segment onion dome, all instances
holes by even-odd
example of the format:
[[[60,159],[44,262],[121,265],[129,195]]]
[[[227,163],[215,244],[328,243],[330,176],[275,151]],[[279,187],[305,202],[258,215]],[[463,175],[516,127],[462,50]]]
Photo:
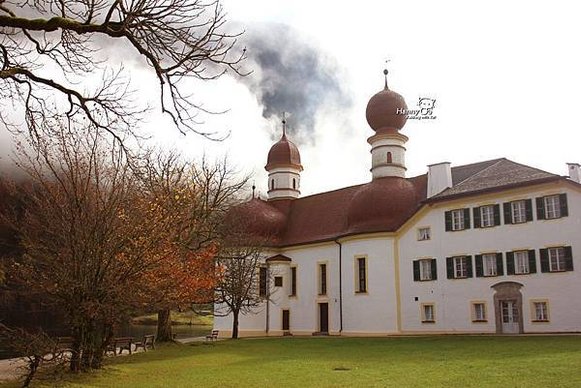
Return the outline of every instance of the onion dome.
[[[286,131],[283,130],[283,134],[280,140],[272,146],[268,154],[267,163],[265,167],[266,170],[270,170],[277,167],[288,167],[288,166],[296,168],[302,171],[303,169],[300,159],[300,154],[296,145],[287,139],[286,135]]]
[[[375,94],[369,101],[366,110],[366,117],[368,123],[374,131],[390,128],[400,130],[405,124],[407,120],[407,116],[405,113],[407,106],[403,97],[399,94],[389,89],[387,85],[387,70],[383,70],[386,77],[385,89]]]
[[[398,228],[412,215],[416,208],[418,203],[416,196],[415,186],[410,182],[404,178],[398,177],[383,177],[385,178],[376,179],[369,183],[362,186],[354,195],[348,209],[348,228],[350,233],[363,232],[394,231]]]
[[[235,233],[241,233],[246,234],[250,237],[270,239],[277,239],[285,228],[286,222],[286,217],[282,212],[259,198],[254,198],[249,201],[236,206],[231,209],[226,216],[226,225],[231,229],[226,232]]]

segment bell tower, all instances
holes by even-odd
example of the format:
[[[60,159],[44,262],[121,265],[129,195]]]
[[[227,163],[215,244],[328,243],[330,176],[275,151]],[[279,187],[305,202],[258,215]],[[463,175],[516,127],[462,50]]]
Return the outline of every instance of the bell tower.
[[[286,119],[282,120],[282,136],[280,140],[272,146],[268,154],[267,163],[265,168],[268,173],[268,200],[287,199],[294,199],[300,197],[300,173],[303,169],[301,164],[299,151],[295,144],[288,140],[286,133]]]

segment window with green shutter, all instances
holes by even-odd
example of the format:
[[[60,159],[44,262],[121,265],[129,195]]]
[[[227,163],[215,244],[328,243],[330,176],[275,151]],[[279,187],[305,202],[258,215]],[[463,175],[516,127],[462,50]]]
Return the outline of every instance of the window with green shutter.
[[[564,247],[551,247],[553,248],[540,249],[541,272],[545,273],[548,272],[556,272],[573,271],[572,249],[569,245]]]

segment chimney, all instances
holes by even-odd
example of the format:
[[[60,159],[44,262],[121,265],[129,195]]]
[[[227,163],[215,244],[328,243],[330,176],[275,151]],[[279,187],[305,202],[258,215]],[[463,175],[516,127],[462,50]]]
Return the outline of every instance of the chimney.
[[[581,183],[581,168],[580,164],[576,163],[567,163],[568,167],[569,174],[569,178],[573,181],[577,183]]]
[[[451,162],[442,162],[436,164],[428,165],[428,180],[427,197],[429,198],[441,192],[447,188],[452,187]]]

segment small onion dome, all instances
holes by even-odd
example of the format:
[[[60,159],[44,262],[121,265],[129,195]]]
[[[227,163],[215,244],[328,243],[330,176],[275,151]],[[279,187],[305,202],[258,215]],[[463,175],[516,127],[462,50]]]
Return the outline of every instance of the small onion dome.
[[[400,130],[405,124],[407,120],[407,116],[405,113],[407,106],[403,97],[397,93],[389,90],[386,83],[385,89],[374,95],[369,101],[366,110],[366,117],[368,123],[374,131],[377,131],[384,128],[393,128]]]
[[[276,240],[280,235],[284,229],[286,224],[286,218],[283,213],[266,202],[258,198],[254,198],[249,201],[233,207],[226,215],[226,224],[229,232],[246,234],[250,237],[253,237]]]
[[[394,231],[406,221],[415,210],[417,205],[416,192],[414,185],[404,178],[396,177],[386,177],[377,179],[369,183],[362,186],[354,195],[350,203],[348,210],[348,226],[349,232],[356,233],[387,231]]]
[[[298,169],[302,172],[303,168],[300,159],[300,155],[298,149],[295,144],[288,140],[284,131],[280,140],[272,146],[268,154],[267,163],[265,167],[267,171],[277,167],[286,167],[290,166]]]

